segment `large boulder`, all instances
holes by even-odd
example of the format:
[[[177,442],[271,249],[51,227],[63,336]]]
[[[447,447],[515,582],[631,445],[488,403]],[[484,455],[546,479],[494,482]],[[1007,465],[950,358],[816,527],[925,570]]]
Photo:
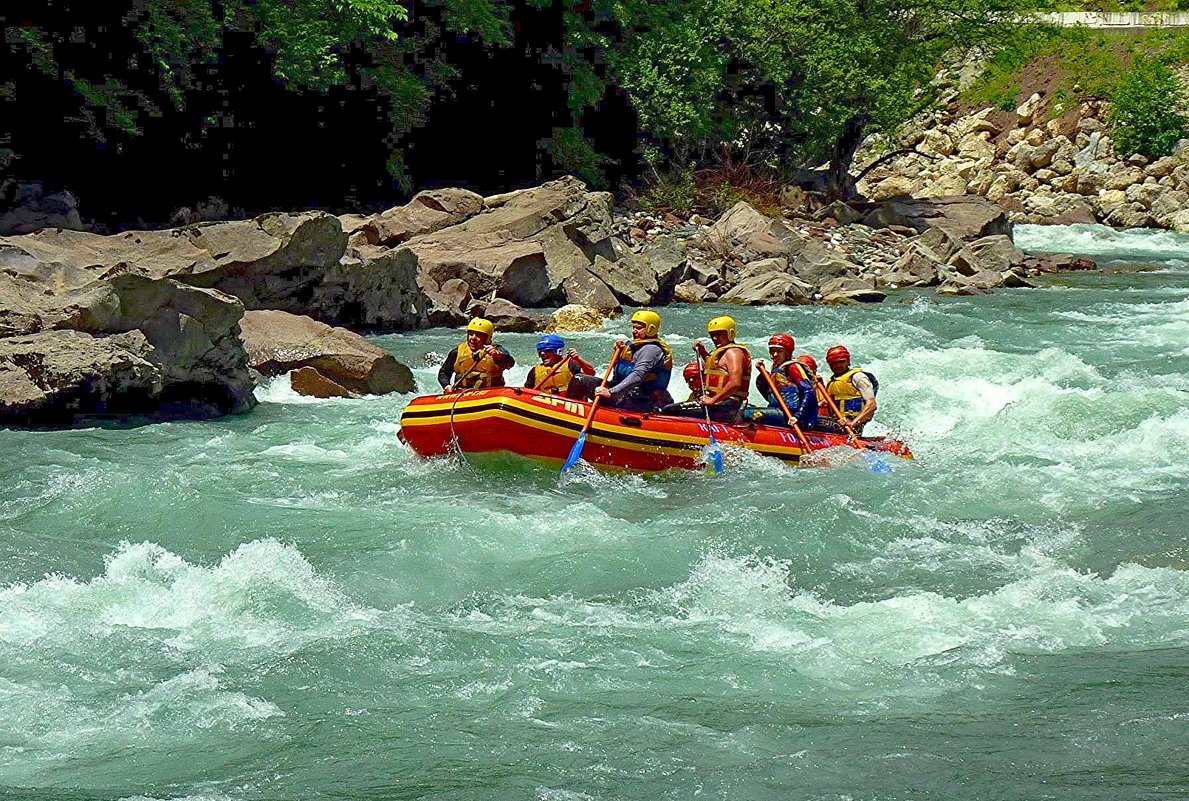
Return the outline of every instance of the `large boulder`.
[[[867,226],[879,228],[897,225],[912,228],[920,233],[930,228],[940,228],[957,239],[969,241],[996,234],[1011,235],[1011,224],[1006,210],[985,198],[972,195],[963,195],[955,197],[941,197],[926,199],[896,199],[886,201],[869,213],[864,222]]]
[[[939,279],[939,272],[942,266],[940,258],[917,239],[908,248],[893,264],[890,270],[877,277],[877,284],[882,287],[895,288],[935,285]]]
[[[552,332],[576,332],[596,330],[601,328],[605,319],[604,315],[597,309],[577,304],[567,304],[552,313],[545,331]]]
[[[843,258],[818,241],[811,240],[799,251],[791,265],[792,271],[803,281],[816,286],[833,279],[856,276],[860,270],[858,265]]]
[[[406,205],[389,209],[377,215],[362,218],[352,215],[340,216],[344,229],[367,244],[390,247],[398,245],[417,235],[430,233],[460,223],[482,211],[484,203],[483,197],[468,190],[457,188],[444,188],[420,192]]]
[[[97,414],[157,414],[201,416],[248,411],[255,403],[246,354],[238,338],[243,306],[236,298],[216,290],[193,287],[169,279],[128,272],[93,281],[89,270],[75,264],[46,264],[11,242],[0,245],[0,335],[11,336],[10,349],[9,383],[0,404],[16,422],[70,422],[70,417]],[[30,395],[13,383],[16,368],[24,369],[27,379],[41,388],[41,395]],[[127,380],[131,364],[137,380]]]
[[[673,298],[674,302],[683,303],[698,304],[712,302],[717,299],[717,295],[709,289],[693,280],[686,280],[679,283],[674,289]]]
[[[1012,269],[1024,261],[1025,253],[1016,247],[1009,237],[1001,235],[994,235],[977,240],[969,244],[953,255],[948,262],[961,274],[969,276],[983,270],[990,270],[1002,272]]]
[[[161,395],[163,384],[160,372],[152,360],[152,347],[140,331],[108,336],[97,336],[72,330],[53,330],[30,335],[0,339],[0,422],[23,424],[72,422],[82,416],[142,413],[155,410],[153,402]]]
[[[704,236],[714,252],[724,254],[740,251],[745,260],[775,256],[794,256],[805,244],[805,239],[782,223],[766,216],[744,201],[739,201],[719,218]]]
[[[481,313],[483,317],[491,321],[499,331],[523,333],[541,331],[545,329],[550,319],[546,315],[530,312],[503,298],[496,298],[485,305]]]
[[[723,302],[745,305],[800,305],[812,303],[813,287],[786,272],[771,271],[758,274],[744,280],[719,298]]]
[[[416,284],[416,262],[384,251],[347,249],[347,236],[339,219],[321,212],[269,213],[250,220],[201,224],[162,231],[135,231],[109,236],[75,231],[47,230],[28,236],[0,239],[0,262],[12,267],[15,274],[50,283],[61,291],[122,274],[172,279],[193,286],[216,289],[239,298],[247,309],[274,308],[313,316],[331,323],[392,328],[416,327],[425,300]]]
[[[611,194],[587,191],[582,182],[568,177],[535,188],[484,198],[484,210],[461,223],[410,238],[403,246],[415,258],[420,279],[440,284],[454,277],[464,281],[476,296],[493,294],[525,307],[555,305],[567,302],[588,302],[601,293],[592,284],[599,279],[590,272],[596,254],[612,260],[616,257],[612,243]]]
[[[272,310],[256,310],[245,313],[242,324],[242,336],[252,367],[265,376],[274,376],[304,367],[311,367],[326,378],[351,392],[359,394],[381,394],[413,391],[415,385],[411,371],[383,350],[357,334],[340,328],[334,328],[308,317]]]
[[[853,277],[843,277],[828,281],[821,286],[820,291],[823,303],[838,305],[881,302],[887,297],[886,293],[874,288],[869,282]]]

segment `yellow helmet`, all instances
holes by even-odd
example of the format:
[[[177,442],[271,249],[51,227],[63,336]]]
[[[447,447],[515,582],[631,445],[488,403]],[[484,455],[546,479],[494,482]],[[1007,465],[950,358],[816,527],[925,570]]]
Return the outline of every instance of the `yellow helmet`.
[[[720,316],[710,320],[707,326],[707,332],[710,333],[721,331],[726,332],[729,342],[734,342],[736,338],[736,322],[731,316]]]
[[[476,317],[470,321],[466,329],[468,332],[475,331],[486,335],[489,341],[494,333],[494,324],[487,319]]]
[[[642,322],[645,326],[645,332],[648,337],[656,337],[659,333],[661,322],[661,316],[657,313],[650,310],[642,309],[634,312],[630,319],[631,322]]]

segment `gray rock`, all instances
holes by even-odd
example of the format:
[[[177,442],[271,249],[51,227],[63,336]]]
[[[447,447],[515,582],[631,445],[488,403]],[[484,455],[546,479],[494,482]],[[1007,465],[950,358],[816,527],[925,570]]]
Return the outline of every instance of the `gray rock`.
[[[719,218],[705,235],[713,250],[724,256],[737,251],[744,251],[755,256],[793,256],[805,245],[805,240],[781,222],[768,218],[744,201],[739,201]]]
[[[679,283],[674,289],[673,298],[674,302],[696,304],[711,302],[717,299],[716,294],[706,287],[692,280],[687,280]]]
[[[811,303],[812,286],[787,273],[781,272],[767,272],[749,278],[731,289],[718,299],[723,302],[745,305],[769,305],[773,304],[798,305]]]
[[[473,299],[469,286],[462,279],[453,278],[446,281],[440,286],[427,279],[422,282],[422,290],[429,303],[426,312],[427,323],[431,326],[454,326],[466,324],[469,318],[466,311],[469,307]]]
[[[496,298],[486,305],[484,316],[492,322],[499,331],[524,333],[529,332],[544,331],[549,322],[549,316],[530,312],[503,298]]]
[[[165,386],[159,366],[154,363],[153,348],[140,331],[107,336],[96,336],[79,331],[57,330],[0,340],[0,419],[10,424],[71,423],[83,416],[145,413],[156,411]]]
[[[836,278],[825,283],[820,287],[823,302],[829,304],[876,303],[881,302],[887,297],[886,293],[872,287],[870,283],[853,277]]]
[[[845,260],[834,253],[820,242],[810,240],[791,262],[791,269],[798,278],[813,285],[819,285],[832,279],[857,275],[859,271],[858,265]]]
[[[600,255],[596,255],[590,271],[611,289],[617,299],[626,304],[636,306],[644,306],[651,305],[658,294],[658,285],[655,274],[647,260],[630,253],[614,263]]]
[[[939,271],[942,264],[938,256],[918,241],[912,244],[893,264],[890,271],[883,274],[877,278],[878,285],[894,288],[935,285],[939,280]]]
[[[613,256],[609,240],[612,229],[610,194],[588,192],[581,182],[568,177],[535,188],[484,199],[485,211],[453,226],[411,238],[403,244],[417,259],[419,275],[441,285],[446,279],[461,278],[477,296],[494,292],[523,307],[579,302],[589,305],[594,294],[605,294],[592,287],[588,273],[595,253]],[[569,294],[568,285],[579,295]]]
[[[249,356],[251,366],[264,376],[273,376],[302,368],[311,368],[325,378],[350,392],[361,394],[382,394],[413,391],[415,384],[411,371],[382,349],[372,344],[359,335],[341,328],[334,328],[305,316],[293,315],[285,312],[256,310],[245,313],[242,324],[242,337]]]
[[[361,231],[369,244],[390,247],[403,243],[414,236],[430,233],[452,225],[456,225],[477,214],[483,209],[483,197],[469,190],[454,188],[445,188],[419,192],[407,205],[390,209],[380,214],[358,221],[353,216],[341,217],[345,231]]]
[[[1001,235],[994,235],[977,240],[967,245],[965,250],[970,254],[972,262],[984,269],[996,270],[1001,272],[1009,270],[1021,264],[1026,255],[1020,249],[1016,247],[1009,237]]]
[[[1011,235],[1011,224],[1006,210],[985,198],[968,195],[925,199],[899,199],[886,201],[865,217],[864,224],[874,228],[902,225],[923,232],[930,228],[941,228],[956,239],[968,241],[995,234]]]

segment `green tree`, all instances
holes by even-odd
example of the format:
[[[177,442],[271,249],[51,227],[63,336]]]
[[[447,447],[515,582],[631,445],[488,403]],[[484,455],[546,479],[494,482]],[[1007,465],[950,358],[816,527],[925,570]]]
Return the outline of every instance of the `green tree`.
[[[676,162],[685,163],[722,148],[759,149],[769,167],[830,162],[829,192],[837,197],[854,194],[850,169],[857,147],[869,133],[892,130],[933,99],[930,83],[942,55],[951,49],[993,44],[1017,30],[1035,3],[1028,0],[615,0],[609,9],[619,31],[607,40],[616,80],[627,91],[639,113],[643,132],[664,146]]]
[[[111,51],[112,63],[97,62],[85,53],[80,59],[75,40],[78,32],[50,6],[41,17],[13,21],[5,36],[30,66],[70,85],[79,99],[79,116],[88,121],[90,135],[98,142],[117,131],[130,136],[140,135],[145,117],[161,116],[168,108],[184,109],[199,80],[199,67],[220,58],[224,38],[230,34],[250,34],[258,47],[270,53],[274,77],[294,91],[322,91],[351,82],[374,88],[390,108],[392,153],[388,170],[399,179],[403,173],[403,155],[399,147],[400,136],[423,121],[435,88],[454,75],[450,68],[417,50],[432,47],[446,34],[468,34],[495,45],[508,45],[511,30],[504,0],[434,0],[432,22],[422,21],[414,30],[408,9],[415,4],[392,0],[133,0],[125,5],[100,6],[102,14],[110,14],[109,39],[98,45]],[[140,51],[127,52],[130,43]],[[123,32],[132,32],[129,44]]]
[[[1113,129],[1116,150],[1123,155],[1138,153],[1155,158],[1169,155],[1178,141],[1187,135],[1189,123],[1181,109],[1183,102],[1181,85],[1175,73],[1161,60],[1137,55],[1130,68],[1121,77],[1112,96],[1110,119]]]

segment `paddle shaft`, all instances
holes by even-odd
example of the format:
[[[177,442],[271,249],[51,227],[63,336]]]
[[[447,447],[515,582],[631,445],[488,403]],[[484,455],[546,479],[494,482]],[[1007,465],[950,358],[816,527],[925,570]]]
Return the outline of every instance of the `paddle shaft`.
[[[813,449],[795,417],[791,412],[779,390],[772,375],[762,362],[757,365],[761,375],[765,378],[789,424],[805,449],[806,453],[810,453]]]
[[[863,449],[858,437],[843,415],[826,388],[823,379],[819,376],[815,375],[815,390],[819,397],[823,398],[831,412],[846,432],[851,442],[852,446],[859,449]]]
[[[478,368],[483,358],[481,354],[468,370],[455,381],[451,385],[451,391],[461,391],[466,389],[466,386],[459,390],[459,384]],[[488,346],[484,346],[483,351],[485,351]]]
[[[708,430],[708,437],[709,445],[713,449],[711,461],[708,466],[712,468],[712,474],[722,471],[722,451],[713,434],[713,424],[711,419],[709,406],[703,406]],[[694,347],[693,349],[698,359],[701,376],[702,392],[706,392],[706,380],[704,361],[701,351]]]
[[[606,387],[610,376],[618,360],[621,351],[620,346],[616,345],[610,362],[600,383],[600,388]],[[592,425],[595,413],[602,398],[596,394],[587,417],[581,430],[580,435],[586,433]]]
[[[535,386],[532,389],[538,389],[542,386],[560,370],[570,359],[568,356],[563,356],[561,360],[539,381],[534,381]]]

